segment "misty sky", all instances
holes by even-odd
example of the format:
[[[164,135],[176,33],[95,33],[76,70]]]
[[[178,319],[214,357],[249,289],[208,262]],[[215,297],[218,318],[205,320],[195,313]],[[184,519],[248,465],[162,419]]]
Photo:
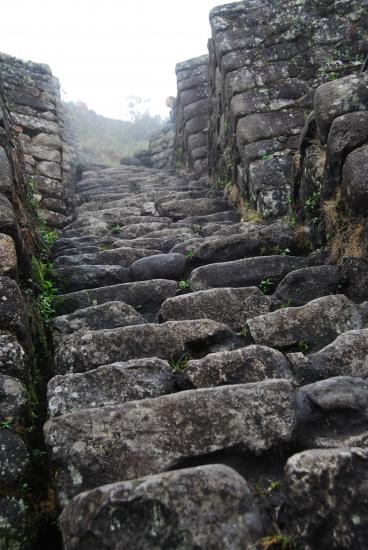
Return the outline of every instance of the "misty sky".
[[[210,35],[208,13],[211,8],[226,2],[211,0],[142,0],[138,1],[116,0],[19,0],[12,2],[4,2],[1,8],[2,29],[0,35],[0,51],[25,59],[49,64],[53,72],[61,81],[64,100],[83,100],[92,110],[109,117],[126,118],[127,95],[135,95],[151,99],[150,108],[152,113],[168,114],[164,102],[168,95],[176,95],[175,64],[186,59],[207,53],[207,40]]]

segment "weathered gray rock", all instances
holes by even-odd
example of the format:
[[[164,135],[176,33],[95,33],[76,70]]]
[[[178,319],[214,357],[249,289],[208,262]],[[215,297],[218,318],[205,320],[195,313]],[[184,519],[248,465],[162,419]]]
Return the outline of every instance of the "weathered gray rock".
[[[337,188],[340,184],[342,176],[342,171],[346,156],[356,148],[364,144],[368,139],[368,111],[359,111],[340,116],[333,121],[328,137],[326,152],[326,161],[324,173],[323,190],[323,195],[326,199],[333,195]]]
[[[24,478],[29,462],[27,449],[24,443],[17,434],[3,428],[0,432],[0,481],[2,485],[10,486],[19,483]]]
[[[59,256],[55,263],[57,267],[69,266],[82,264],[87,265],[112,265],[124,267],[129,267],[134,262],[139,259],[161,253],[159,250],[153,250],[138,248],[123,247],[115,248],[115,247],[110,250],[103,250],[93,254],[84,254],[69,256]]]
[[[314,111],[318,132],[323,143],[326,143],[328,134],[334,119],[342,115],[350,112],[367,110],[368,104],[368,95],[367,90],[368,74],[366,73],[354,74],[335,80],[326,83],[318,87],[315,94],[314,103]]]
[[[265,256],[213,264],[199,267],[193,270],[189,279],[190,287],[194,290],[204,290],[213,287],[241,287],[259,285],[263,279],[271,279],[274,284],[279,281],[289,272],[298,269],[304,266],[306,261],[303,257],[280,256]]]
[[[118,265],[73,265],[75,266],[57,268],[55,271],[55,276],[62,289],[66,292],[76,292],[84,289],[95,288],[129,282],[131,280],[130,276],[130,272],[128,268],[123,268]]]
[[[335,294],[340,288],[339,269],[335,266],[325,265],[317,266],[307,267],[288,273],[280,283],[272,297],[272,301],[275,306],[287,305],[288,306],[301,306],[314,299],[331,294]]]
[[[159,278],[164,279],[178,279],[183,276],[186,266],[186,257],[182,254],[176,254],[173,253],[169,254],[160,254],[140,259],[134,262],[131,268],[132,277],[136,280],[146,280]]]
[[[197,199],[185,199],[163,202],[157,205],[157,210],[161,216],[168,216],[174,220],[178,220],[183,218],[197,216],[202,216],[222,212],[228,209],[228,205],[226,201],[222,199],[199,198]]]
[[[7,277],[0,277],[0,330],[10,330],[17,334],[22,343],[29,343],[29,332],[28,317],[26,313],[26,306],[19,288],[16,282]]]
[[[48,382],[48,406],[50,415],[55,416],[79,409],[119,404],[129,401],[154,397],[175,392],[174,380],[171,371],[167,362],[157,358],[131,360],[125,363],[115,363],[103,366],[85,373],[56,376]]]
[[[5,275],[11,277],[16,277],[17,273],[18,264],[16,251],[15,244],[13,238],[9,235],[4,234],[0,233],[0,275]]]
[[[0,374],[9,375],[24,381],[28,379],[28,368],[25,359],[25,352],[14,334],[6,331],[0,331]]]
[[[302,345],[308,351],[315,351],[322,348],[344,332],[366,326],[367,321],[366,308],[356,305],[343,295],[331,295],[313,300],[302,307],[291,307],[275,311],[249,320],[247,324],[251,335],[255,343],[278,348],[286,348],[292,346]]]
[[[363,379],[349,376],[339,376],[301,387],[297,394],[298,420],[298,440],[302,448],[357,447],[368,447],[368,381]]]
[[[1,550],[8,550],[14,548],[26,548],[29,543],[29,525],[27,521],[27,504],[24,498],[22,498],[11,496],[4,496],[0,498],[0,504],[1,530],[0,546]]]
[[[366,169],[368,161],[368,146],[365,145],[351,152],[347,157],[344,164],[342,176],[342,187],[347,207],[354,216],[362,216],[366,215],[368,203],[368,178]]]
[[[51,419],[44,426],[45,439],[54,469],[60,499],[63,504],[75,494],[102,484],[161,472],[172,468],[187,458],[194,457],[217,451],[236,448],[243,452],[259,454],[270,449],[277,448],[291,439],[295,424],[294,394],[291,383],[285,380],[270,380],[260,383],[187,391],[145,400],[130,402],[119,406],[80,410]]]
[[[276,254],[286,249],[295,253],[299,248],[296,242],[295,234],[295,230],[289,225],[281,223],[277,223],[267,226],[253,225],[243,232],[227,236],[221,236],[217,234],[215,238],[204,240],[199,240],[189,247],[193,255],[193,261],[198,264],[205,263],[222,262],[263,255],[272,253]]]
[[[19,380],[7,375],[0,374],[0,423],[8,419],[12,423],[18,424],[23,420],[25,415],[26,415],[28,402],[26,388]]]
[[[247,347],[231,351],[212,353],[201,359],[189,361],[187,368],[185,370],[185,376],[194,387],[210,387],[228,384],[239,384],[257,382],[273,378],[292,378],[292,373],[287,361],[281,352],[265,346],[255,345],[251,345]]]
[[[271,301],[269,297],[264,295],[257,287],[246,287],[242,288],[222,288],[205,290],[182,295],[167,299],[162,305],[159,314],[162,321],[207,318],[222,323],[226,324],[236,331],[241,330],[249,318],[268,312],[270,309]]]
[[[104,486],[81,494],[74,498],[62,512],[60,523],[66,550],[98,550],[105,546],[112,550],[117,550],[123,547],[156,550],[163,548],[188,549],[205,549],[219,547],[240,550],[251,545],[262,536],[262,525],[260,515],[247,484],[241,476],[227,466],[215,464],[170,472]]]
[[[144,306],[144,312],[158,310],[164,300],[175,295],[177,290],[177,282],[175,281],[156,279],[157,280],[127,283],[94,289],[88,289],[73,293],[63,295],[59,308],[60,313],[70,313],[78,309],[113,301],[121,301],[133,306],[133,307]]]
[[[113,301],[99,305],[77,310],[77,311],[68,315],[60,316],[53,319],[52,325],[56,332],[60,332],[65,334],[74,332],[80,330],[89,330],[108,329],[131,325],[135,325],[144,323],[144,319],[140,313],[136,311],[133,307],[123,302]],[[59,337],[55,334],[55,338]]]
[[[287,485],[286,490],[288,497],[288,532],[307,550],[321,549],[328,550],[332,548],[365,550],[368,525],[366,485],[368,481],[367,469],[368,459],[368,451],[357,448],[344,449],[309,450],[292,456],[286,464],[285,475]]]
[[[170,321],[161,325],[155,324],[136,325],[113,329],[91,331],[62,335],[55,344],[55,372],[59,374],[70,372],[82,372],[117,361],[126,361],[146,357],[158,357],[162,359],[176,358],[187,352],[190,354],[191,349],[197,349],[200,344],[203,350],[232,338],[234,333],[225,325],[208,320],[194,320],[192,321]]]
[[[300,383],[307,384],[319,380],[336,376],[355,376],[363,378],[368,378],[368,329],[361,329],[346,332],[337,337],[334,341],[316,353],[306,356],[301,353],[293,353],[286,355],[291,365],[294,375]]]

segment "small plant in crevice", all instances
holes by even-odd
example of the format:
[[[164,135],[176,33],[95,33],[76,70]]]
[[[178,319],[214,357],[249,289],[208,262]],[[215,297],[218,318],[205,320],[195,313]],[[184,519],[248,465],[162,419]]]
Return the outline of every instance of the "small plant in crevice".
[[[59,293],[59,289],[55,286],[54,277],[54,265],[48,261],[39,260],[33,256],[32,261],[32,273],[33,279],[37,284],[40,290],[39,294],[36,298],[36,303],[39,309],[43,321],[45,325],[48,325],[56,313],[55,306],[55,299]]]
[[[265,294],[271,294],[272,291],[274,287],[274,282],[270,279],[272,278],[266,278],[262,280],[258,286],[261,291]]]
[[[304,206],[305,210],[309,217],[316,215],[320,207],[321,200],[321,196],[319,191],[315,191],[309,195],[304,204]]]
[[[296,543],[289,537],[280,533],[277,533],[272,535],[264,537],[265,538],[260,539],[259,544],[259,548],[262,550],[298,550]]]
[[[141,304],[135,306],[136,311],[141,312],[143,311],[143,305]]]
[[[292,300],[290,299],[288,300],[286,300],[288,301],[280,305],[280,309],[292,307]]]
[[[250,329],[248,325],[245,325],[241,330],[239,334],[242,336],[247,338],[251,336],[251,334]]]
[[[112,246],[108,244],[102,244],[101,246],[101,250],[104,251],[111,250],[112,248]]]
[[[198,225],[194,225],[196,226],[193,226],[193,233],[199,237],[202,237],[203,235],[203,230],[202,226]]]
[[[195,256],[195,252],[192,250],[188,250],[185,254],[186,258],[190,260],[192,260]]]
[[[310,351],[310,347],[309,344],[303,341],[299,341],[301,342],[298,342],[297,347],[298,351],[304,354],[304,355],[308,353]]]
[[[169,366],[170,369],[173,374],[177,374],[182,372],[187,368],[190,358],[188,354],[184,353],[178,358],[173,358],[175,357],[170,358],[168,362]]]
[[[273,492],[279,490],[281,486],[281,482],[279,481],[274,481],[261,479],[261,481],[256,484],[255,487],[255,492],[256,496],[261,497],[266,497],[272,493]],[[267,484],[266,486],[264,482],[268,483]]]
[[[117,224],[111,227],[111,233],[116,234],[121,232],[123,228],[121,225]]]
[[[190,292],[190,286],[188,280],[183,279],[179,281],[178,280],[177,289],[178,293],[185,293]]]
[[[271,154],[265,154],[261,156],[260,160],[266,161],[267,160],[271,160],[273,159],[273,155]]]

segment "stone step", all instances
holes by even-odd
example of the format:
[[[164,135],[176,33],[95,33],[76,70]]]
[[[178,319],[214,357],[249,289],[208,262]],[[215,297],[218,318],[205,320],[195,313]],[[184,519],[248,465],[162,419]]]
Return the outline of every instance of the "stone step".
[[[122,267],[128,267],[139,259],[159,254],[162,255],[160,250],[124,247],[107,250],[101,250],[96,253],[67,256],[66,255],[60,256],[54,262],[56,267],[77,266],[81,264],[86,265],[118,265]]]
[[[368,450],[360,448],[332,448],[307,450],[294,455],[287,461],[285,469],[285,491],[288,496],[288,512],[285,520],[290,527],[288,531],[293,539],[298,537],[305,548],[318,548],[329,549],[339,544],[347,549],[351,548],[362,550],[366,547],[366,534],[368,527],[368,520],[366,512],[366,495],[363,487],[367,485],[368,455]],[[346,536],[342,542],[342,527]]]
[[[90,235],[91,236],[65,238],[63,236],[57,240],[53,246],[52,250],[53,256],[61,255],[62,251],[70,248],[83,249],[88,246],[96,246],[100,247],[104,245],[108,246],[112,244],[116,239],[116,238],[112,236]]]
[[[207,225],[211,223],[217,223],[228,222],[235,223],[239,222],[239,215],[233,210],[226,209],[223,211],[205,215],[198,215],[185,217],[184,219],[177,221],[173,224],[173,227],[184,227],[203,226]]]
[[[201,359],[189,361],[187,367],[184,372],[184,376],[194,388],[211,387],[229,384],[239,384],[255,382],[259,382],[266,379],[279,378],[292,378],[292,371],[288,362],[281,352],[265,346],[257,345],[251,345],[240,349],[209,354],[205,357]]]
[[[121,283],[127,283],[131,281],[131,276],[130,269],[122,267],[118,265],[83,265],[79,265],[60,267],[55,269],[54,274],[57,286],[59,286],[63,292],[67,293],[79,291],[85,289],[99,288],[104,286],[117,285]]]
[[[277,287],[272,299],[275,308],[286,303],[290,306],[299,306],[304,305],[308,302],[317,298],[336,293],[341,289],[341,281],[339,275],[339,270],[336,266],[328,265],[315,266],[307,267],[288,273]]]
[[[281,379],[249,384],[244,384],[186,391],[150,399],[129,402],[118,406],[84,409],[50,419],[44,426],[45,439],[55,476],[60,501],[63,505],[76,494],[103,484],[159,473],[177,466],[186,459],[220,451],[236,449],[243,453],[260,454],[267,451],[276,450],[291,440],[296,423],[294,390],[290,382]]]
[[[262,256],[282,254],[287,255],[293,253],[298,253],[302,252],[301,248],[297,242],[294,228],[287,224],[276,223],[269,226],[260,226],[247,232],[223,237],[219,236],[214,236],[201,242],[188,244],[184,243],[176,245],[171,252],[187,253],[189,249],[193,256],[193,261],[198,264],[204,264],[229,261],[250,257]]]
[[[317,351],[333,341],[336,337],[345,332],[366,327],[368,320],[368,302],[358,306],[343,295],[332,295],[315,299],[303,306],[285,308],[263,315],[248,320],[247,325],[250,335],[255,343],[282,349],[289,349],[293,346],[306,353],[310,351]]]
[[[131,306],[123,302],[115,301],[104,303],[100,305],[79,309],[73,313],[66,315],[55,317],[52,322],[52,328],[58,333],[68,334],[82,330],[94,330],[114,328],[131,325],[142,324],[145,322],[141,314]],[[55,334],[53,338],[59,338]]]
[[[193,270],[190,276],[189,281],[191,289],[195,291],[221,287],[236,287],[258,285],[263,281],[267,282],[267,286],[271,289],[273,285],[280,281],[288,272],[304,267],[306,259],[302,257],[284,256],[275,255],[250,258],[220,263],[216,263],[199,267]]]
[[[298,428],[296,435],[299,448],[331,448],[366,447],[368,439],[368,381],[357,377],[345,376],[338,376],[304,386],[297,392]]]
[[[133,280],[146,280],[159,278],[164,279],[181,279],[184,275],[188,264],[186,256],[181,254],[167,253],[167,254],[147,255],[143,258],[136,260],[131,266],[131,274]]]
[[[261,517],[248,486],[242,477],[229,467],[222,465],[208,465],[155,475],[101,487],[75,497],[64,510],[60,518],[60,524],[63,535],[65,550],[92,550],[89,540],[93,539],[95,548],[108,548],[112,550],[123,548],[151,549],[156,548],[229,548],[236,549],[252,547],[263,534]],[[112,530],[112,522],[115,517],[121,518],[116,524]]]
[[[167,361],[157,358],[143,358],[101,366],[96,369],[83,373],[60,375],[53,377],[48,384],[48,407],[50,416],[56,416],[76,410],[87,408],[116,405],[130,401],[156,397],[177,391],[175,379]]]
[[[149,357],[156,357],[178,361],[186,354],[190,356],[201,350],[201,354],[233,344],[234,334],[226,325],[207,320],[192,320],[190,321],[170,321],[163,324],[145,324],[112,329],[88,331],[81,333],[77,332],[72,334],[60,335],[55,344],[55,373],[62,374],[69,372],[83,372],[112,362]]]
[[[245,327],[246,321],[250,318],[269,312],[271,305],[271,298],[265,295],[256,287],[245,287],[243,288],[219,288],[200,291],[169,298],[162,304],[159,314],[161,321],[193,319],[201,319],[205,318],[226,324],[236,331],[238,331]]]
[[[306,384],[320,380],[341,375],[348,376],[355,376],[363,378],[368,378],[368,328],[351,330],[338,336],[335,340],[319,351],[305,356],[302,352],[292,353],[287,355],[290,364],[295,377],[300,384]]]
[[[188,199],[174,200],[158,203],[157,208],[158,213],[162,216],[170,216],[173,220],[177,220],[191,216],[200,216],[222,212],[230,208],[225,199],[201,198],[196,199]]]
[[[121,301],[140,309],[144,314],[158,312],[161,305],[166,299],[175,295],[177,291],[177,281],[162,280],[158,280],[135,282],[92,289],[88,289],[63,295],[61,299],[56,305],[58,314],[66,314],[74,312],[76,310],[113,301]]]

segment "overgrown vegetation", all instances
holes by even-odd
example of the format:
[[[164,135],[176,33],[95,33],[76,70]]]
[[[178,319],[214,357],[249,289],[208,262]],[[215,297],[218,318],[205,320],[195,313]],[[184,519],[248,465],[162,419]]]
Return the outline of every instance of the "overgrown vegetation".
[[[173,374],[181,373],[182,372],[187,368],[190,358],[188,354],[184,353],[178,358],[170,358],[168,362],[170,369]]]
[[[340,189],[334,198],[323,203],[322,208],[328,246],[331,258],[334,262],[339,263],[346,257],[354,257],[361,258],[364,254],[363,240],[364,226],[362,219],[353,219],[346,211]]]
[[[131,114],[132,121],[111,119],[100,115],[89,109],[87,105],[81,102],[68,102],[64,104],[67,118],[77,137],[80,148],[80,160],[84,163],[98,163],[110,165],[119,163],[120,159],[125,156],[131,156],[140,150],[147,149],[150,137],[153,133],[161,129],[164,122],[159,115],[152,115],[148,112],[140,113],[133,110]]]

